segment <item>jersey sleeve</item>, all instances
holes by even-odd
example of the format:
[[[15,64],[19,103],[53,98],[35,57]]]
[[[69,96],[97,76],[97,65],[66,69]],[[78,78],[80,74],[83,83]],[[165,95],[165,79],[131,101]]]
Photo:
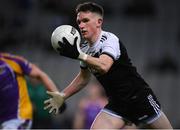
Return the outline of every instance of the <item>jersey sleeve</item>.
[[[14,72],[18,74],[25,74],[27,75],[31,72],[32,68],[30,66],[29,62],[25,59],[23,57],[7,53],[1,53],[0,55],[2,60],[4,60],[7,64],[11,66]]]
[[[101,54],[106,54],[110,56],[113,60],[117,60],[120,56],[121,52],[120,53],[120,48],[119,39],[115,36],[111,35],[113,36],[108,37],[106,41],[103,43],[102,50]]]
[[[14,69],[18,72],[16,73],[22,74],[29,75],[29,74],[32,69],[30,66],[29,62],[27,62],[29,61],[24,58],[20,56],[10,54],[8,58],[7,56],[7,58],[12,60],[13,61],[17,64],[18,64],[18,65],[20,69]]]
[[[29,62],[26,60],[18,60],[19,65],[20,65],[22,70],[24,74],[29,75],[32,69]]]

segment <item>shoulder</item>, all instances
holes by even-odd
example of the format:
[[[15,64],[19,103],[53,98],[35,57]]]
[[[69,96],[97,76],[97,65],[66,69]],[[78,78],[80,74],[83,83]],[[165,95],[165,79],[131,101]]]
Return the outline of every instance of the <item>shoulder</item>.
[[[0,54],[1,56],[2,57],[6,59],[13,60],[19,62],[17,61],[26,62],[28,61],[22,56],[12,54],[8,53],[2,53]]]
[[[102,46],[111,47],[115,48],[119,48],[119,44],[120,46],[119,42],[119,38],[114,34],[110,32],[104,31],[103,31],[101,35],[100,43],[102,43]]]
[[[102,33],[101,37],[100,42],[103,41],[109,40],[107,41],[112,40],[119,41],[119,39],[114,33],[105,31],[102,31]]]

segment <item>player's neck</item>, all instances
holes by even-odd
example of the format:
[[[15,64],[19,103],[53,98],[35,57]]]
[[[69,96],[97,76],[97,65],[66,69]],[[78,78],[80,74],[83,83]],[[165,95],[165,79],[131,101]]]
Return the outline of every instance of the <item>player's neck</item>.
[[[98,39],[101,33],[102,29],[100,28],[99,28],[94,35],[90,41],[88,41],[90,46],[93,46],[94,44],[94,42],[95,44]]]

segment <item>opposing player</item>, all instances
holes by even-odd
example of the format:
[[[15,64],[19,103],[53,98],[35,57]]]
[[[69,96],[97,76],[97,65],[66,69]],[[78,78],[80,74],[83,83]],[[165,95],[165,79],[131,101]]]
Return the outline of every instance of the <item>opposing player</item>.
[[[24,59],[24,58],[7,53],[0,53],[0,96],[1,94],[0,103],[0,128],[4,130],[11,129],[29,129],[31,128],[32,120],[32,105],[28,94],[25,76],[26,75],[32,78],[35,78],[43,83],[45,87],[48,91],[58,91],[57,87],[56,86],[46,73],[41,70],[40,68]]]
[[[68,47],[64,47],[60,49],[61,55],[71,58],[80,60],[80,64],[81,70],[74,80],[60,93],[48,92],[52,97],[48,100],[44,102],[48,104],[44,109],[50,108],[50,112],[57,109],[61,106],[64,101],[65,100],[83,88],[88,82],[90,78],[91,73],[94,75],[104,88],[108,98],[109,98],[109,102],[101,111],[96,118],[90,129],[114,129],[125,128],[127,123],[130,122],[135,123],[137,126],[141,124],[145,127],[149,128],[160,129],[173,129],[169,121],[163,112],[161,108],[160,104],[157,99],[152,90],[144,80],[138,73],[135,68],[132,64],[125,47],[117,36],[110,32],[104,31],[102,30],[103,16],[103,9],[100,5],[90,2],[86,2],[78,5],[76,9],[77,17],[77,23],[80,29],[82,35],[85,41],[81,46],[83,51],[78,50],[77,46],[73,46],[69,44],[65,37],[63,38],[64,42]],[[72,54],[68,54],[68,50],[72,50]],[[76,44],[77,38],[74,40],[74,44]]]
[[[102,88],[98,83],[96,83],[92,82],[94,83],[89,83],[87,87],[86,86],[86,91],[87,95],[82,97],[78,105],[78,107],[73,124],[73,128],[78,129],[90,129],[91,126],[94,120],[97,115],[101,110],[107,103],[107,97],[106,97]]]

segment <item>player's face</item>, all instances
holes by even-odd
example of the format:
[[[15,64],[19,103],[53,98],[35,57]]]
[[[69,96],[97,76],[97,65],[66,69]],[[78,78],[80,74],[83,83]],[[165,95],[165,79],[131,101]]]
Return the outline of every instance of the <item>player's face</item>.
[[[102,18],[101,20],[100,17],[95,13],[89,12],[90,11],[86,12],[79,12],[77,15],[77,23],[79,27],[83,38],[88,41],[93,42],[96,40],[98,34],[98,30],[101,26],[102,22]]]

